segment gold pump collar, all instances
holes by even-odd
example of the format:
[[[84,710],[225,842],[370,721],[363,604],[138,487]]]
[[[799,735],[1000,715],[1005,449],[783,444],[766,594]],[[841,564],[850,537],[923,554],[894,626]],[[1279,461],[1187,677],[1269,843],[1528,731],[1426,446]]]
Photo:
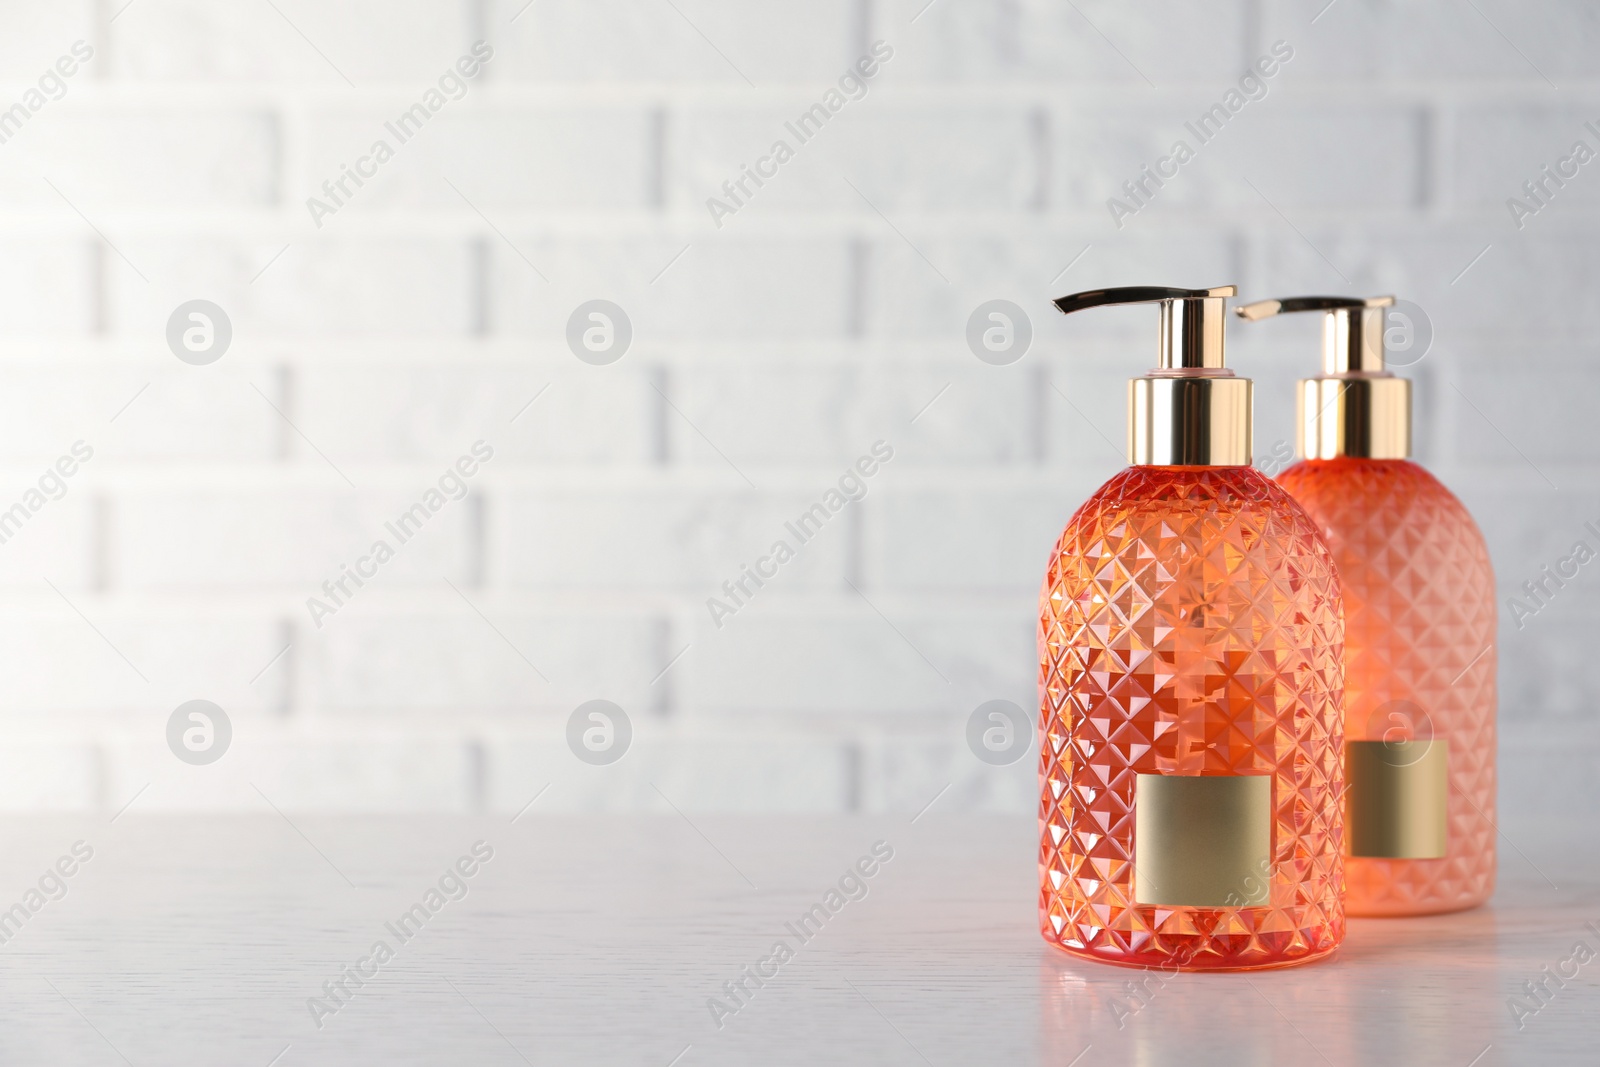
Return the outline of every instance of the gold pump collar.
[[[1235,308],[1236,314],[1251,322],[1285,313],[1323,311],[1322,375],[1298,383],[1297,450],[1304,459],[1330,459],[1344,456],[1380,459],[1407,459],[1411,450],[1411,383],[1385,370],[1384,333],[1385,310],[1394,304],[1394,296],[1363,298],[1309,296],[1260,301]]]
[[[1147,375],[1129,380],[1128,455],[1134,465],[1244,466],[1251,462],[1252,383],[1225,368],[1224,350],[1227,301],[1237,290],[1231,285],[1198,290],[1142,286],[1086,291],[1058,298],[1054,303],[1063,313],[1116,304],[1155,303],[1159,305],[1157,367]]]

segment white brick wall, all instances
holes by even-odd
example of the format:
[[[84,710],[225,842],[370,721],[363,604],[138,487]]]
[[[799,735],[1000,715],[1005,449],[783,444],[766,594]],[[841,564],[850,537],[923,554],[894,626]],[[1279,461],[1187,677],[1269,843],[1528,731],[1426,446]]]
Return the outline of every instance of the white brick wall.
[[[278,0],[275,5],[196,0],[3,2],[0,112],[82,39],[95,54],[0,147],[0,510],[80,439],[96,454],[0,554],[0,808],[232,808],[516,810],[548,783],[551,809],[835,810],[917,810],[948,784],[940,806],[1032,810],[1032,762],[989,769],[964,750],[965,716],[987,698],[1033,703],[1032,609],[1046,550],[1075,506],[1121,463],[1123,380],[1150,360],[1148,310],[1055,317],[1048,297],[1112,283],[1241,284],[1243,295],[1396,291],[1430,312],[1436,346],[1417,368],[1419,454],[1469,502],[1490,540],[1505,597],[1600,520],[1600,447],[1594,436],[1600,163],[1587,166],[1519,231],[1504,204],[1600,118],[1600,22],[1586,4],[1310,2],[1114,3],[846,0],[807,3],[623,0]],[[1512,821],[1571,801],[1600,754],[1594,659],[1600,570],[1586,571],[1522,629],[1502,620],[1503,808]],[[479,438],[495,446],[464,502],[452,503],[319,630],[305,604]],[[879,438],[896,449],[867,491],[719,629],[704,606]],[[1118,229],[1104,204],[1281,39],[1295,55],[1159,195]],[[479,75],[319,228],[305,206],[480,38],[495,48]],[[880,38],[895,51],[854,99],[719,228],[705,206]],[[1259,379],[1258,455],[1291,434],[1290,382],[1313,366],[1314,322],[1234,331],[1234,364]],[[1036,336],[1027,358],[1007,368],[978,363],[962,338],[972,308],[999,296],[1028,308]],[[580,764],[563,741],[567,714],[594,697],[617,701],[633,719],[634,749],[610,767]],[[165,747],[167,715],[194,697],[217,701],[233,719],[233,748],[210,767],[183,765]],[[179,363],[163,338],[173,308],[195,297],[220,303],[233,323],[232,348],[210,367]],[[579,362],[564,340],[572,309],[596,297],[623,305],[634,329],[627,356],[609,367]]]

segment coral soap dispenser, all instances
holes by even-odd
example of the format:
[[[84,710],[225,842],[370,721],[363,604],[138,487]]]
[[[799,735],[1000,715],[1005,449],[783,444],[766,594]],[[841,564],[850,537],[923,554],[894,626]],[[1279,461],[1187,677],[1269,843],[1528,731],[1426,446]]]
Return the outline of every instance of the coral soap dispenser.
[[[1129,467],[1105,483],[1074,513],[1053,549],[1041,592],[1038,635],[1041,711],[1041,930],[1045,940],[1074,954],[1110,963],[1199,971],[1267,969],[1311,961],[1335,952],[1344,935],[1342,775],[1343,621],[1335,565],[1315,525],[1290,495],[1251,466],[1252,383],[1223,367],[1227,287],[1197,290],[1139,287],[1077,293],[1055,301],[1065,314],[1103,305],[1150,302],[1160,305],[1159,366],[1129,385]]]
[[[1496,614],[1494,577],[1483,539],[1467,510],[1438,480],[1408,458],[1410,450],[1411,383],[1385,370],[1384,315],[1393,298],[1302,297],[1253,303],[1236,310],[1252,321],[1286,312],[1323,312],[1323,375],[1299,383],[1298,450],[1302,459],[1278,479],[1315,519],[1334,555],[1341,577],[1345,605],[1347,908],[1352,916],[1417,915],[1473,907],[1489,897],[1495,880]]]

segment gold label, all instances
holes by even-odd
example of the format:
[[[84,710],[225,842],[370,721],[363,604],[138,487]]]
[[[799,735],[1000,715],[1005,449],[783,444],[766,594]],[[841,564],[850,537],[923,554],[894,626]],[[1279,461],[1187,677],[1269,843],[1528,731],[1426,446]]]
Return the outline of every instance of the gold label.
[[[1387,741],[1349,741],[1346,745],[1346,822],[1350,856],[1399,859],[1435,859],[1447,855],[1448,741],[1437,740]]]
[[[1272,784],[1271,776],[1176,776],[1139,774],[1135,783],[1134,896],[1137,905],[1212,907],[1240,907],[1267,903],[1271,870]]]

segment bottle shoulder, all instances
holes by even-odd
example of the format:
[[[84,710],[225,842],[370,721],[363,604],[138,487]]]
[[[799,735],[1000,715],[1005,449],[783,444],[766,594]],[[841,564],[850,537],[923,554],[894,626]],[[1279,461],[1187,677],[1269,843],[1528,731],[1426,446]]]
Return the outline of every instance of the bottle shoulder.
[[[1334,460],[1301,460],[1281,472],[1277,478],[1278,483],[1310,510],[1313,505],[1325,507],[1344,501],[1352,510],[1373,511],[1378,505],[1391,514],[1412,505],[1422,505],[1457,513],[1469,523],[1473,520],[1464,505],[1447,486],[1423,466],[1410,460],[1373,460],[1342,457]]]
[[[1410,460],[1370,460],[1344,457],[1333,460],[1302,460],[1278,475],[1278,482],[1303,505],[1345,567],[1345,553],[1390,550],[1405,553],[1406,546],[1421,547],[1424,541],[1443,551],[1434,551],[1449,567],[1480,571],[1492,583],[1492,568],[1483,534],[1462,501],[1427,469]]]
[[[1066,530],[1120,523],[1141,524],[1160,523],[1182,526],[1253,523],[1265,529],[1299,532],[1302,527],[1315,527],[1304,507],[1283,487],[1251,467],[1140,467],[1135,465],[1112,477],[1084,502],[1069,521]]]
[[[1101,486],[1069,520],[1055,548],[1057,560],[1069,557],[1192,560],[1208,559],[1221,565],[1222,572],[1292,570],[1333,576],[1333,562],[1313,519],[1289,493],[1253,467],[1136,467],[1127,468]]]

